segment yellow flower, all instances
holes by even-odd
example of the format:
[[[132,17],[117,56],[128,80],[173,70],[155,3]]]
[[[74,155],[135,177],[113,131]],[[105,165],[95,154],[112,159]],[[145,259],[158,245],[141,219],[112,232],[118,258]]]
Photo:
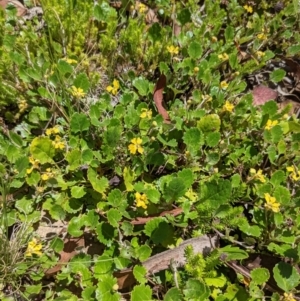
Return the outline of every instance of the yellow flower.
[[[282,301],[296,301],[296,300],[293,295],[292,293],[286,293],[285,291],[284,295],[284,299],[283,297]]]
[[[229,59],[229,57],[227,53],[223,53],[223,54],[218,55],[218,58],[222,60],[223,61],[225,61]]]
[[[53,134],[56,134],[60,132],[60,130],[58,126],[56,126],[52,128],[48,128],[46,131],[46,135],[49,136]]]
[[[260,182],[265,183],[266,181],[265,177],[262,173],[262,170],[260,169],[256,172],[257,171],[253,168],[251,168],[250,170],[250,174],[254,177],[252,178],[257,178]]]
[[[30,174],[33,170],[34,169],[40,168],[39,167],[39,160],[35,159],[31,156],[29,158],[29,162],[32,164],[31,168],[27,169],[26,172],[28,174]]]
[[[294,166],[290,166],[286,168],[289,173],[290,171],[290,175],[293,180],[296,181],[300,180],[300,171],[296,170]]]
[[[74,86],[72,86],[71,89],[71,94],[76,98],[81,98],[85,96],[86,94],[83,90],[82,88],[78,88]]]
[[[152,110],[148,110],[145,108],[144,107],[141,111],[140,118],[144,119],[145,118],[151,119],[152,117]]]
[[[142,154],[144,150],[142,146],[141,147],[142,141],[142,139],[140,138],[134,138],[131,140],[131,144],[128,147],[129,150],[131,154],[136,154],[137,151],[139,153]]]
[[[258,39],[261,40],[266,40],[267,39],[267,35],[264,33],[259,33],[257,36]]]
[[[256,54],[259,59],[263,57],[264,55],[265,57],[265,53],[261,51],[257,51]]]
[[[68,59],[63,59],[69,64],[77,64],[77,61],[73,59],[67,58]]]
[[[45,173],[42,174],[41,179],[44,181],[50,180],[49,179],[54,177],[54,175],[52,171],[51,172],[51,168],[47,168]]]
[[[176,47],[172,45],[171,46],[167,46],[167,48],[168,52],[172,55],[176,54],[176,56],[179,52],[179,47],[176,46]]]
[[[42,254],[41,250],[42,248],[42,244],[38,243],[37,239],[35,238],[33,238],[28,244],[27,249],[25,253],[25,257],[30,257],[34,254],[41,256]]]
[[[218,41],[217,37],[213,36],[211,39],[212,43],[213,41],[214,43]]]
[[[147,6],[141,3],[139,3],[138,6],[138,12],[141,14],[145,13],[147,10]]]
[[[249,13],[253,13],[253,8],[252,7],[248,5],[245,5],[243,6],[245,10]]]
[[[65,148],[65,144],[62,140],[61,142],[61,137],[57,135],[56,136],[54,141],[52,141],[52,144],[56,150],[57,149],[63,150]]]
[[[196,192],[192,190],[194,189],[190,188],[185,194],[185,196],[189,198],[191,201],[195,202],[197,200],[198,196]]]
[[[212,97],[210,95],[204,94],[201,96],[203,101],[207,101],[208,102],[212,101]]]
[[[264,205],[266,209],[271,210],[274,212],[279,212],[280,210],[280,204],[277,202],[275,197],[271,197],[269,193],[265,193],[264,196],[265,194],[265,199],[266,201],[265,205]]]
[[[224,112],[225,111],[232,112],[234,108],[234,105],[232,104],[228,101],[226,101],[223,107]]]
[[[142,207],[143,209],[147,209],[147,204],[149,203],[146,195],[145,194],[141,194],[138,192],[135,193],[136,206],[138,207]]]
[[[278,121],[276,120],[273,121],[269,119],[267,122],[266,126],[265,127],[266,130],[269,130],[273,127],[278,124]]]
[[[220,87],[225,90],[226,89],[227,89],[229,85],[226,81],[222,81],[220,84]]]
[[[112,87],[111,85],[106,88],[106,91],[114,95],[116,95],[117,94],[120,87],[119,81],[115,79],[113,81]]]
[[[199,67],[194,67],[193,71],[195,72],[193,73],[198,73],[199,71]]]

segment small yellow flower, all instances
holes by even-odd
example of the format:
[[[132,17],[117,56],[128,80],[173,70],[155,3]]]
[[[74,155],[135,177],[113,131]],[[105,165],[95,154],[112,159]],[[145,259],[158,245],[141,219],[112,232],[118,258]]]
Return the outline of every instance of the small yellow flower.
[[[67,58],[69,59],[63,59],[69,64],[77,64],[77,61],[73,59]]]
[[[290,177],[295,181],[299,181],[300,179],[300,171],[295,169],[295,167],[294,166],[290,166],[286,168],[289,173],[290,171]]]
[[[260,182],[265,183],[266,181],[265,177],[262,173],[262,170],[260,169],[256,172],[257,171],[253,168],[250,169],[250,174],[252,175],[254,179],[257,178]]]
[[[229,85],[226,81],[222,81],[220,84],[220,87],[225,90],[226,89],[227,89]]]
[[[58,126],[56,126],[52,128],[48,128],[45,133],[46,133],[47,136],[49,136],[53,134],[57,134],[61,131],[60,130]]]
[[[145,13],[147,10],[147,6],[141,3],[139,3],[138,6],[138,12],[141,14]]]
[[[47,168],[45,173],[42,174],[41,179],[44,181],[50,180],[49,179],[54,177],[54,175],[52,171],[51,172],[51,168]]]
[[[253,13],[253,9],[252,6],[246,5],[244,5],[243,8],[249,13]]]
[[[152,110],[148,110],[145,108],[144,107],[141,111],[140,118],[144,119],[145,118],[151,119],[152,117]]]
[[[25,253],[25,257],[32,257],[33,254],[40,256],[42,255],[41,248],[42,250],[42,244],[38,243],[37,239],[35,238],[33,238],[28,244],[27,249]]]
[[[33,170],[34,169],[40,168],[39,167],[39,162],[40,164],[39,160],[35,159],[31,156],[29,157],[29,161],[32,165],[31,168],[27,169],[26,172],[28,174],[30,174]]]
[[[83,90],[82,88],[78,88],[74,86],[72,86],[71,89],[71,94],[76,98],[81,98],[85,96],[86,94]]]
[[[223,53],[223,54],[218,55],[218,58],[223,61],[225,61],[229,59],[229,57],[227,53]]]
[[[266,130],[270,130],[272,128],[279,123],[277,122],[279,121],[275,120],[273,121],[269,119],[267,122],[266,126],[265,127]]]
[[[212,101],[212,96],[205,94],[204,94],[201,96],[203,101],[207,101],[208,102]]]
[[[189,198],[191,201],[195,202],[198,198],[198,196],[196,192],[192,190],[194,189],[190,188],[185,194],[185,196]]]
[[[282,301],[296,301],[296,300],[293,295],[292,293],[286,293],[285,291],[284,295],[284,299],[283,297]]]
[[[232,104],[228,101],[226,101],[223,107],[224,112],[225,111],[232,112],[234,108],[234,105]]]
[[[267,40],[267,35],[264,33],[259,33],[257,36],[258,39],[261,40]]]
[[[129,150],[131,154],[136,154],[136,152],[140,153],[141,155],[144,151],[144,150],[142,146],[141,147],[142,141],[142,139],[140,138],[134,138],[131,140],[131,144],[128,147]]]
[[[136,206],[138,207],[142,207],[143,209],[147,209],[147,204],[149,203],[146,195],[145,194],[141,194],[138,192],[135,193]]]
[[[62,140],[61,142],[61,137],[57,135],[56,136],[54,141],[52,141],[52,144],[56,150],[57,149],[63,150],[65,148],[65,144]]]
[[[111,85],[106,88],[106,91],[114,95],[116,95],[117,94],[120,87],[119,81],[115,79],[113,81],[112,87]]]
[[[176,46],[176,47],[172,45],[171,46],[167,46],[167,49],[170,54],[173,55],[175,54],[176,56],[179,52],[179,47]]]
[[[261,51],[257,51],[256,54],[259,59],[265,56],[265,53]]]
[[[213,41],[214,43],[218,41],[217,37],[213,36],[211,39],[212,43]]]
[[[193,73],[198,73],[199,71],[199,67],[194,67],[193,71],[195,72]]]
[[[264,196],[265,194],[265,198],[266,202],[265,205],[264,205],[267,210],[272,210],[274,212],[279,212],[280,210],[280,204],[277,202],[275,197],[271,197],[269,193],[265,193]]]

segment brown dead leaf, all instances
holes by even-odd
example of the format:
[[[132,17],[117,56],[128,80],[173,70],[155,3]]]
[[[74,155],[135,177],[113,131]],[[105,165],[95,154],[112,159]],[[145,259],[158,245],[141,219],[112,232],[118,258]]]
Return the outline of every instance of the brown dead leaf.
[[[163,91],[166,85],[166,76],[163,74],[162,73],[157,83],[156,84],[154,91],[154,95],[153,96],[155,104],[159,113],[160,114],[161,114],[163,118],[165,123],[169,124],[171,123],[170,120],[169,116],[166,110],[163,106]]]
[[[300,65],[295,61],[289,58],[283,58],[283,59],[288,67],[289,67],[289,71],[293,73],[294,73],[294,74],[298,81],[299,79],[300,81]]]
[[[76,248],[80,247],[84,247],[85,244],[83,235],[82,237],[74,238],[66,238],[64,241],[64,248],[60,253],[60,259],[56,266],[53,267],[44,272],[45,274],[48,278],[52,276],[61,270],[61,268],[71,260],[77,253]]]
[[[150,217],[139,217],[134,220],[133,219],[130,223],[133,225],[141,225],[145,224],[150,220],[154,219],[157,216],[152,216]],[[171,216],[176,216],[182,213],[183,212],[182,208],[178,208],[168,211],[164,211],[159,214],[159,216],[164,216],[168,214],[173,215]]]
[[[15,6],[17,10],[17,16],[22,16],[26,14],[27,10],[23,5],[22,3],[16,0],[0,0],[0,7],[5,10],[8,4],[11,4]]]
[[[262,105],[267,102],[271,100],[276,100],[278,96],[278,92],[268,87],[261,85],[255,87],[252,92],[253,98],[253,105],[255,106]]]

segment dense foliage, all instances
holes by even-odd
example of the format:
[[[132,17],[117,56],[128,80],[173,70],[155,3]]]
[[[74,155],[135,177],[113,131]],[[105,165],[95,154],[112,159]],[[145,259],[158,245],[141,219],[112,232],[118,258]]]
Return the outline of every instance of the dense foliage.
[[[295,301],[300,280],[298,265],[300,258],[299,238],[300,212],[300,124],[288,106],[280,110],[274,100],[254,107],[252,88],[247,79],[250,74],[257,74],[271,61],[280,62],[283,57],[296,59],[300,51],[299,1],[198,1],[194,0],[176,1],[155,0],[144,2],[76,1],[42,0],[43,16],[24,23],[11,4],[0,12],[1,23],[0,40],[0,190],[0,300],[93,300],[114,301],[123,298],[134,301],[157,300],[280,300]],[[170,262],[170,269],[151,275],[141,263],[149,257],[179,245],[182,241],[205,234],[218,234],[221,238],[219,247],[206,257],[189,247],[185,249],[186,265],[178,268]],[[247,275],[231,268],[238,264],[242,265],[256,255],[263,260]],[[280,68],[269,72],[269,83],[276,85],[289,74]],[[118,273],[132,266],[134,280],[128,287],[122,282]],[[36,3],[27,1],[28,8]]]

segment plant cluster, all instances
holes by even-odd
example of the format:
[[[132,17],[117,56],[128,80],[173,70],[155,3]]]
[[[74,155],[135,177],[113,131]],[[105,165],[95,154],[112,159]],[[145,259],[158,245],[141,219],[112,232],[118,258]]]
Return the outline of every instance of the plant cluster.
[[[106,1],[54,1],[42,0],[44,28],[37,30],[38,18],[22,24],[11,6],[1,11],[0,52],[0,177],[1,181],[0,214],[0,299],[8,301],[19,295],[25,300],[119,300],[123,297],[134,301],[157,300],[271,300],[296,301],[300,282],[298,267],[300,256],[299,242],[300,208],[300,121],[290,113],[290,106],[280,110],[273,99],[259,107],[253,105],[253,98],[247,76],[259,71],[271,60],[279,61],[281,56],[294,57],[300,52],[299,1],[260,1],[175,1],[155,0],[149,2],[121,1],[118,6]],[[221,245],[209,255],[195,254],[191,247],[185,250],[186,265],[178,268],[170,262],[170,269],[150,276],[141,262],[167,249],[178,246],[182,240],[209,233],[218,233],[222,238]],[[272,267],[258,266],[246,276],[239,273],[236,278],[230,272],[230,262],[246,260],[254,254],[271,256],[276,260]],[[132,266],[135,281],[129,288],[121,285],[116,273]],[[287,76],[284,70],[278,69],[271,72],[270,79],[275,85]],[[154,100],[154,93],[161,93],[168,118]],[[38,234],[46,221],[52,230],[44,235]],[[61,233],[52,234],[55,222],[62,227]],[[88,250],[87,235],[98,251]],[[71,241],[75,245],[71,251],[66,249]]]

